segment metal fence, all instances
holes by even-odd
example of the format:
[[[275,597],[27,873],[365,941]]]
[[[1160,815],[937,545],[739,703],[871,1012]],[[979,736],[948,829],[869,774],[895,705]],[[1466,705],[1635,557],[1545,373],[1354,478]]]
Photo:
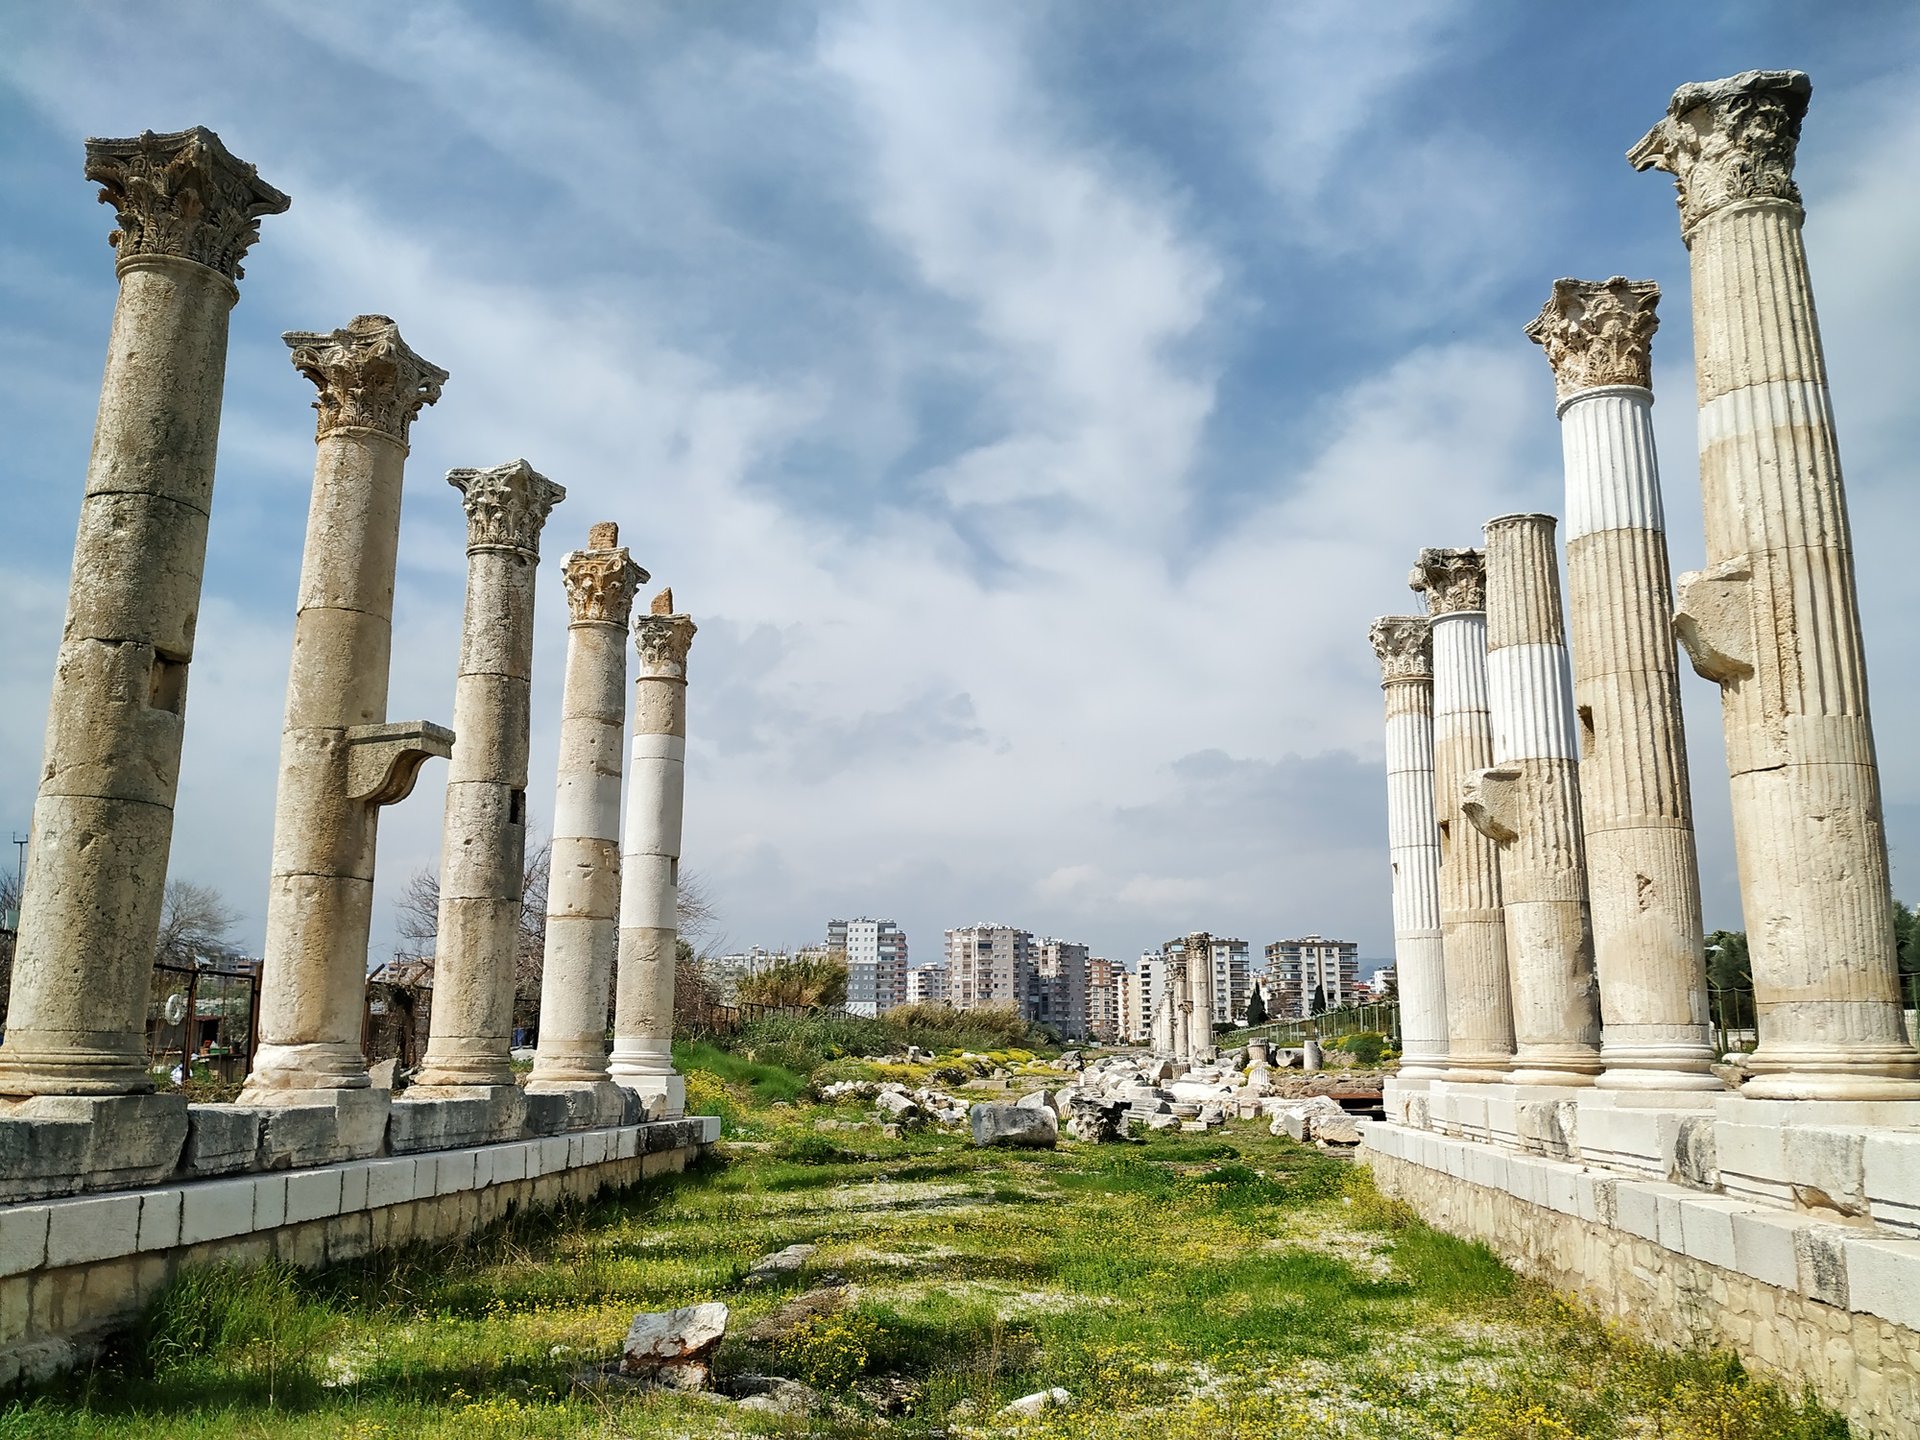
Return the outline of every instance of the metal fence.
[[[1281,1046],[1298,1047],[1308,1038],[1329,1039],[1370,1031],[1385,1036],[1392,1048],[1399,1049],[1399,1005],[1397,1001],[1383,1000],[1330,1009],[1310,1017],[1274,1021],[1233,1031],[1221,1037],[1220,1044],[1235,1047],[1257,1039]]]
[[[249,1072],[257,1043],[260,968],[257,961],[244,961],[232,966],[188,966],[159,961],[154,967],[147,1032],[150,1069],[179,1085],[191,1080],[226,1085],[239,1084]]]
[[[676,1033],[693,1037],[723,1037],[735,1034],[756,1021],[778,1017],[813,1017],[827,1019],[850,1019],[872,1018],[858,1016],[843,1007],[807,1006],[777,1006],[745,1003],[727,1004],[711,1001],[699,996],[688,996],[684,1004],[677,1003],[675,1017]]]

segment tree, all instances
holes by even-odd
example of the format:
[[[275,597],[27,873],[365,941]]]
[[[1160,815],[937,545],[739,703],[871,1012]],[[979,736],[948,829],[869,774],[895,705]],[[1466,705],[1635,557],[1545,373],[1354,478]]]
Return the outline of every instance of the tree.
[[[1747,936],[1741,931],[1717,930],[1705,937],[1705,954],[1708,982],[1711,989],[1751,991],[1753,987]]]
[[[514,1026],[538,1026],[552,842],[543,840],[528,852],[524,864],[522,904],[517,919],[514,964]],[[397,902],[399,940],[394,959],[423,965],[425,978],[431,978],[437,935],[440,894],[438,873],[424,868],[414,872]]]
[[[1312,1016],[1322,1014],[1326,1008],[1326,995],[1323,985],[1316,983],[1311,996],[1308,1014]]]
[[[17,935],[16,928],[21,886],[18,874],[12,871],[0,873],[0,1030],[3,1030],[10,997],[12,968]]]
[[[740,1003],[785,1008],[807,1008],[842,1005],[847,997],[848,975],[847,959],[843,952],[833,951],[820,956],[811,955],[788,960],[740,980],[737,993]]]
[[[1895,933],[1899,971],[1903,977],[1920,975],[1920,912],[1896,900],[1893,904]]]
[[[1251,988],[1246,1014],[1246,1023],[1248,1027],[1256,1027],[1267,1022],[1267,1009],[1260,984],[1256,983]]]
[[[162,918],[155,951],[156,962],[191,969],[202,958],[217,960],[232,958],[237,950],[226,938],[239,918],[214,888],[184,880],[169,880],[164,886]]]

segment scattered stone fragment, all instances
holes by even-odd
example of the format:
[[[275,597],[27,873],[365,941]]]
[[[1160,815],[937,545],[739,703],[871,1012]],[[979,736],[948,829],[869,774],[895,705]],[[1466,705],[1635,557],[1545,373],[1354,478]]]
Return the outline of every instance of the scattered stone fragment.
[[[1051,1408],[1064,1407],[1071,1403],[1070,1393],[1060,1386],[1022,1397],[1011,1402],[1003,1409],[1002,1414],[1029,1416],[1039,1414]]]
[[[801,1382],[778,1376],[744,1375],[727,1382],[726,1390],[736,1401],[736,1409],[795,1417],[810,1415],[822,1406],[822,1398],[818,1392]]]
[[[1058,1138],[1058,1119],[1050,1109],[1024,1108],[1015,1105],[975,1103],[968,1112],[973,1144],[978,1147],[999,1146],[1034,1148],[1054,1148]]]
[[[621,1371],[630,1376],[647,1378],[656,1383],[678,1389],[705,1389],[709,1381],[711,1356],[725,1334],[729,1316],[728,1306],[720,1302],[709,1302],[662,1312],[642,1312],[635,1317],[624,1341]]]
[[[805,1243],[797,1243],[756,1260],[749,1269],[746,1279],[747,1284],[760,1284],[798,1272],[818,1249],[816,1245]]]

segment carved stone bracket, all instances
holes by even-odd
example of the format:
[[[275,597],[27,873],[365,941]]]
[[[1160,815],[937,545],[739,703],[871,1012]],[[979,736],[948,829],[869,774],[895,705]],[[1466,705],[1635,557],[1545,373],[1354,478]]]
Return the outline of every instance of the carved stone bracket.
[[[391,805],[404,799],[411,793],[423,764],[430,758],[450,759],[455,733],[450,729],[430,722],[418,721],[356,726],[347,730],[348,756],[348,798],[375,806]]]
[[[1754,70],[1716,81],[1683,85],[1673,94],[1667,114],[1626,155],[1635,170],[1658,168],[1675,176],[1683,235],[1720,207],[1741,200],[1775,199],[1798,205],[1801,197],[1793,178],[1796,147],[1811,91],[1810,79],[1802,72]]]
[[[149,131],[128,139],[88,138],[84,177],[101,184],[100,201],[115,206],[119,226],[108,236],[121,261],[149,255],[183,258],[204,265],[236,281],[244,274],[239,261],[258,238],[260,217],[286,211],[290,197],[260,179],[254,166],[234,157],[211,129],[198,127],[164,135]]]
[[[1485,553],[1481,549],[1429,547],[1420,550],[1408,582],[1411,590],[1426,594],[1429,617],[1485,610]]]
[[[565,498],[566,490],[535,471],[525,459],[519,459],[488,469],[461,468],[448,471],[448,483],[461,491],[469,523],[468,549],[508,548],[537,558],[540,533],[554,505]]]
[[[697,629],[690,616],[649,614],[633,618],[633,633],[643,675],[658,678],[686,679],[688,653]]]
[[[1477,832],[1497,845],[1509,845],[1518,838],[1522,817],[1532,808],[1530,791],[1524,770],[1514,767],[1494,767],[1473,772],[1461,785],[1461,813]]]
[[[1675,637],[1687,654],[1694,670],[1703,678],[1723,686],[1750,677],[1754,672],[1753,658],[1752,573],[1745,556],[1729,559],[1704,571],[1683,573],[1676,581],[1677,602],[1673,623]]]
[[[1430,623],[1426,616],[1385,616],[1374,619],[1369,629],[1369,639],[1380,665],[1383,684],[1413,680],[1430,680],[1433,674]]]
[[[1631,281],[1619,275],[1605,281],[1555,280],[1551,297],[1524,333],[1542,347],[1554,372],[1557,395],[1563,399],[1580,391],[1603,386],[1635,386],[1651,390],[1651,340],[1658,327],[1659,286],[1653,280]]]
[[[340,427],[371,428],[407,443],[410,425],[421,409],[439,399],[449,373],[425,360],[405,343],[395,322],[387,316],[362,315],[333,332],[286,332],[282,338],[292,350],[292,364],[319,389],[317,439]]]

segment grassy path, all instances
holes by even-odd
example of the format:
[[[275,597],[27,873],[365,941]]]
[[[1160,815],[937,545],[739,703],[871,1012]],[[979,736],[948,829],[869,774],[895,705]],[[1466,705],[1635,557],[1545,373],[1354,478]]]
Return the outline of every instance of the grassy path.
[[[1512,1275],[1487,1252],[1425,1228],[1375,1196],[1362,1172],[1256,1128],[1050,1153],[977,1152],[954,1138],[812,1128],[833,1111],[800,1105],[764,1108],[699,1076],[695,1092],[732,1107],[734,1140],[704,1171],[555,1219],[524,1220],[455,1251],[419,1252],[309,1278],[274,1271],[189,1277],[116,1361],[0,1413],[0,1437],[352,1437],[430,1437],[1011,1435],[1216,1440],[1258,1437],[1502,1440],[1837,1440],[1844,1424],[1747,1379],[1725,1358],[1668,1356],[1630,1343]],[[614,1352],[633,1312],[707,1299],[734,1307],[720,1370],[797,1377],[822,1397],[813,1415],[754,1413],[710,1397],[581,1388],[573,1377]],[[800,1274],[761,1289],[742,1283],[755,1258],[803,1240],[820,1247]],[[1071,1405],[1022,1419],[999,1413],[1008,1400],[1057,1385]]]

